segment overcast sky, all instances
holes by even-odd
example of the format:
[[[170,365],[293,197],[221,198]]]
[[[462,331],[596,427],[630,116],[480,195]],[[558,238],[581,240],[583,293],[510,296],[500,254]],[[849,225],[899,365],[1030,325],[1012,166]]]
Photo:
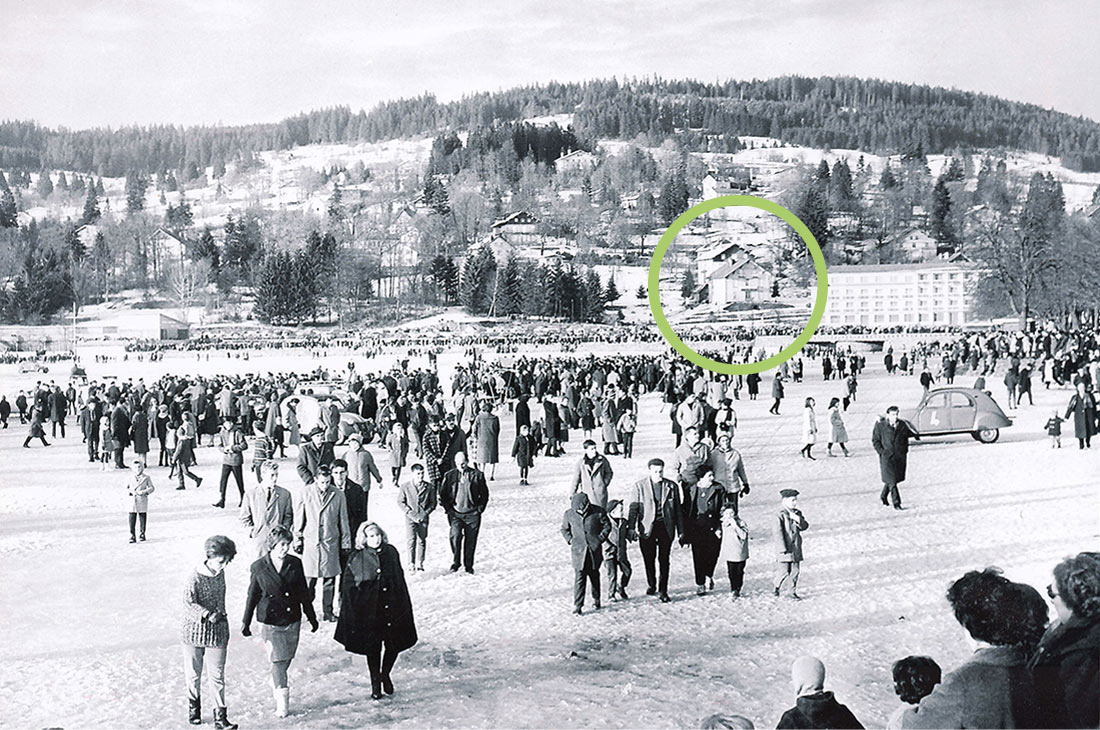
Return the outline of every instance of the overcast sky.
[[[1100,120],[1100,42],[1097,37],[1100,0],[1049,2],[1013,0],[925,0],[903,3],[881,0],[710,1],[575,0],[409,1],[277,0],[0,0],[0,119],[34,119],[50,126],[83,127],[158,122],[182,124],[266,122],[333,104],[367,109],[379,101],[430,92],[445,101],[473,92],[537,82],[654,75],[705,80],[767,78],[787,74],[873,77],[979,91]]]

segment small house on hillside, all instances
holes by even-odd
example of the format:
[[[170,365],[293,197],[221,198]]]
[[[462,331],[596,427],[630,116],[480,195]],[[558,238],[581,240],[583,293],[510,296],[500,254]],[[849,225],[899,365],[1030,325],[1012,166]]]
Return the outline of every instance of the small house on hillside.
[[[725,195],[746,194],[753,188],[752,176],[748,168],[734,165],[709,170],[702,182],[703,200]]]
[[[727,261],[709,275],[706,284],[710,305],[723,306],[733,303],[756,303],[765,301],[770,297],[772,289],[772,275],[749,254],[739,259]]]
[[[584,172],[592,169],[599,163],[599,158],[595,155],[584,150],[575,150],[558,158],[554,164],[556,169],[559,173],[570,172]]]
[[[890,249],[892,254],[898,257],[903,257],[914,262],[928,261],[937,255],[937,241],[926,232],[918,228],[910,227],[885,240],[882,247]]]
[[[527,211],[518,211],[499,219],[492,224],[490,234],[492,238],[504,237],[513,244],[538,244],[541,237],[539,230],[539,219]]]

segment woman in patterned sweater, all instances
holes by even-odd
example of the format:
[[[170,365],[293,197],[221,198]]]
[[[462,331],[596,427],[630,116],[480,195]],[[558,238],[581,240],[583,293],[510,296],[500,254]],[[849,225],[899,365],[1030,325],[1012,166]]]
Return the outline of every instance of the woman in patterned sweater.
[[[220,730],[235,730],[238,726],[227,721],[224,673],[229,630],[225,606],[226,590],[224,568],[236,556],[236,547],[232,540],[222,535],[215,535],[205,541],[205,560],[193,569],[187,581],[184,596],[184,610],[181,634],[184,656],[184,668],[189,696],[189,722],[194,725],[201,724],[200,684],[205,659],[210,658],[211,678],[215,688],[215,729]]]

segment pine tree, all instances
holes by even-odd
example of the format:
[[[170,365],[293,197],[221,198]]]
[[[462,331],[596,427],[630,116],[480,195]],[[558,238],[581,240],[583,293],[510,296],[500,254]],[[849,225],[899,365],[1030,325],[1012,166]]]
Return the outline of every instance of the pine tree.
[[[86,225],[95,223],[101,216],[98,200],[94,187],[88,189],[88,191],[83,208],[82,221]]]
[[[829,165],[826,160],[822,159],[815,171],[812,179],[819,184],[826,185],[829,183],[831,177]]]
[[[192,260],[197,261],[205,260],[209,262],[210,279],[210,283],[217,281],[220,270],[220,252],[211,230],[208,226],[204,230],[198,241],[193,248],[191,252],[191,256]]]
[[[606,305],[605,294],[598,275],[594,269],[589,269],[585,277],[583,289],[583,320],[589,322],[597,322],[602,321]]]
[[[898,187],[898,181],[889,164],[887,164],[884,168],[879,180],[880,187],[884,190],[889,190]]]
[[[333,186],[333,190],[330,199],[327,212],[330,224],[336,224],[342,221],[345,217],[345,213],[342,204],[342,193],[340,185],[337,181]]]
[[[609,303],[616,301],[620,297],[620,293],[617,288],[613,274],[610,274],[607,283],[605,294],[605,300]]]
[[[851,171],[846,160],[838,160],[833,166],[829,182],[830,193],[834,206],[840,209],[847,209],[854,199],[852,177]]]
[[[65,250],[74,264],[80,263],[85,257],[87,253],[86,247],[77,232],[77,228],[74,224],[66,227],[63,239],[63,245]]]
[[[54,187],[48,170],[44,168],[40,171],[36,187],[36,192],[44,199],[48,198],[54,191]]]
[[[150,182],[148,175],[142,172],[133,169],[126,177],[125,191],[127,204],[127,212],[132,214],[142,211],[145,207],[145,198]]]
[[[942,176],[937,182],[933,191],[933,201],[930,220],[931,233],[938,243],[938,248],[953,251],[958,243],[950,222],[952,204],[950,193],[947,188],[945,180]]]
[[[794,213],[809,229],[817,241],[818,245],[823,247],[828,243],[830,236],[828,224],[829,207],[827,199],[820,184],[811,183],[806,185],[795,207]]]
[[[98,177],[95,187],[96,194],[100,196],[105,195],[105,190],[102,177]]]
[[[18,212],[14,194],[10,188],[5,188],[0,195],[0,228],[9,228],[18,226]]]
[[[680,292],[685,301],[689,300],[695,295],[696,285],[696,280],[693,268],[689,266],[685,270],[681,285]]]
[[[648,288],[644,285],[640,285],[635,293],[635,297],[640,300],[644,300],[648,298]]]
[[[966,178],[961,164],[957,158],[952,158],[950,162],[941,175],[941,178],[946,182],[957,182],[962,181]]]
[[[522,309],[522,289],[521,272],[519,264],[515,257],[510,254],[500,275],[496,312],[502,316],[508,316],[520,314]]]
[[[1092,196],[1091,203],[1094,204],[1100,204],[1100,185],[1098,185],[1094,192]]]

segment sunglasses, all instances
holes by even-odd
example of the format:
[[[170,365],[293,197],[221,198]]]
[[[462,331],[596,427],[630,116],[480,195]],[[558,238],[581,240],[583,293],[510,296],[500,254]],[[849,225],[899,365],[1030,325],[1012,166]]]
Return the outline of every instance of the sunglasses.
[[[1055,592],[1053,584],[1049,584],[1046,588],[1046,592],[1049,598],[1053,600],[1059,596],[1059,594]]]

